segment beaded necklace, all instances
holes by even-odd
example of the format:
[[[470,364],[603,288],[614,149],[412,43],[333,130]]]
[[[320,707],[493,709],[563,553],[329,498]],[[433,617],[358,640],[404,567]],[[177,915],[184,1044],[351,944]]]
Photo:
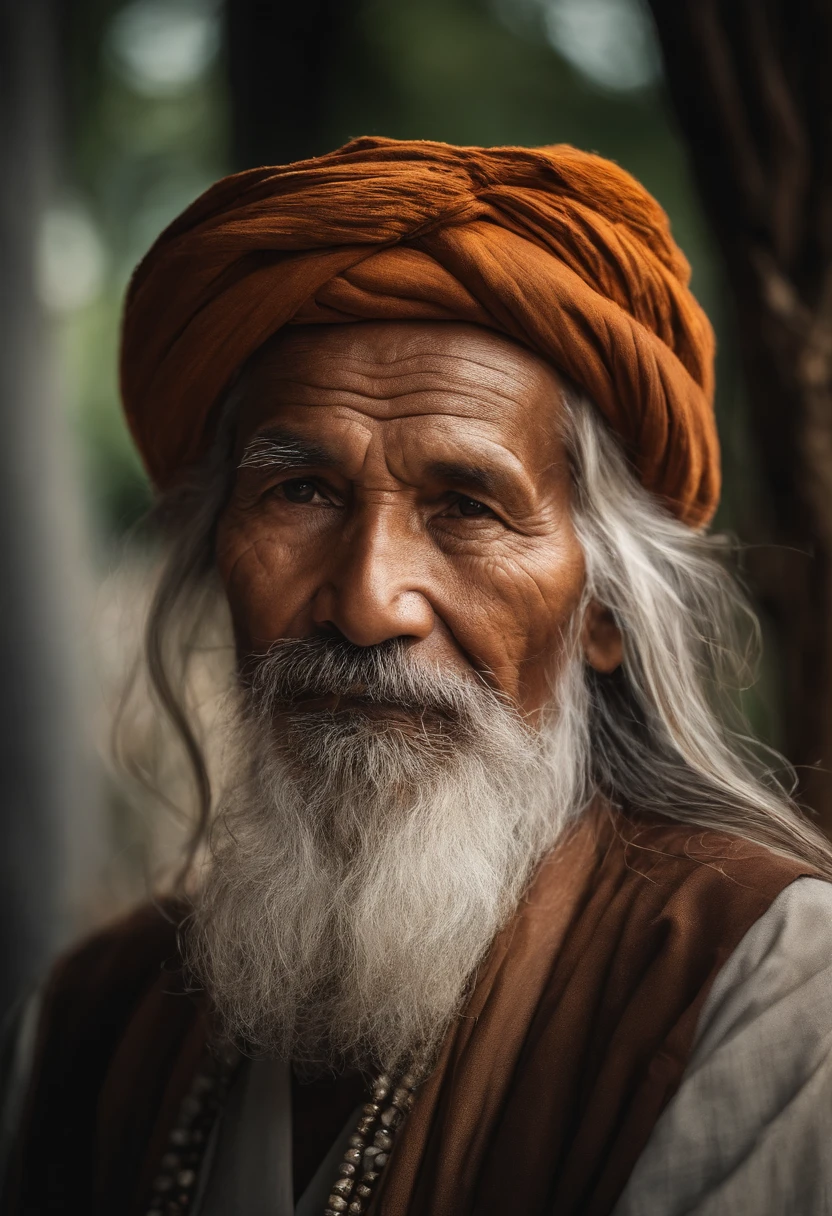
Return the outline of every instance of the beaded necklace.
[[[396,1134],[413,1104],[415,1088],[422,1078],[419,1071],[414,1070],[400,1076],[396,1084],[386,1073],[379,1076],[372,1087],[372,1100],[363,1106],[361,1116],[344,1154],[323,1216],[361,1216],[366,1210],[377,1183],[387,1163]]]
[[[186,1216],[192,1209],[200,1170],[213,1126],[225,1102],[233,1075],[242,1057],[232,1048],[218,1053],[206,1051],[192,1081],[189,1091],[182,1100],[160,1161],[147,1216]]]
[[[225,1103],[233,1076],[242,1058],[235,1049],[220,1052],[206,1051],[188,1092],[182,1100],[162,1157],[146,1216],[187,1216],[192,1210],[201,1168],[213,1126]],[[424,1076],[423,1069],[413,1068],[395,1079],[384,1073],[371,1086],[371,1100],[362,1107],[360,1119],[344,1153],[323,1216],[363,1216],[387,1162],[397,1133],[413,1104],[414,1091]]]

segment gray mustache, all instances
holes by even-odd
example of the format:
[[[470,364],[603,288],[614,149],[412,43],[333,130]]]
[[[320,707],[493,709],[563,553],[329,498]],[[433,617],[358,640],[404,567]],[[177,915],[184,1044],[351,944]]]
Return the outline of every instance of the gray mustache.
[[[417,713],[432,712],[454,720],[470,715],[475,706],[482,708],[483,700],[493,701],[496,697],[484,684],[417,663],[410,657],[408,644],[399,638],[370,647],[357,646],[344,639],[323,636],[306,639],[287,639],[276,642],[264,653],[249,660],[243,680],[263,708],[272,712],[288,709],[301,700],[330,695],[348,696],[372,704],[391,704]]]

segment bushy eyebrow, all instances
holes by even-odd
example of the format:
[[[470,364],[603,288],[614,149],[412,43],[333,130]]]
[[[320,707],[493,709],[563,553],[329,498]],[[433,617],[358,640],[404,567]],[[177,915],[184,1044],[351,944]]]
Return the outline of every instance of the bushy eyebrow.
[[[477,464],[473,464],[463,461],[432,461],[426,467],[426,471],[430,476],[458,487],[483,493],[489,496],[496,497],[506,489],[506,476],[499,471]]]
[[[316,441],[283,427],[272,427],[258,433],[246,444],[238,464],[239,469],[283,471],[315,467],[334,468],[340,463],[332,451]],[[519,489],[511,470],[473,460],[459,459],[429,461],[424,467],[424,473],[429,477],[475,496],[481,494],[491,498],[512,501],[516,498]]]
[[[336,459],[328,450],[312,441],[282,428],[272,428],[256,435],[244,448],[237,468],[268,469],[284,470],[312,466],[323,466],[330,467],[336,464]]]

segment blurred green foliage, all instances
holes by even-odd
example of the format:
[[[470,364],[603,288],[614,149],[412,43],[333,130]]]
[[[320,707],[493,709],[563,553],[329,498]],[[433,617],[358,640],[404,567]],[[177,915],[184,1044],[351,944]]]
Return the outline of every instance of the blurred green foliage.
[[[118,539],[148,509],[149,488],[120,413],[117,378],[118,338],[122,298],[132,269],[163,227],[212,181],[227,171],[227,93],[221,53],[222,12],[214,2],[163,3],[158,0],[74,0],[68,14],[65,69],[68,104],[64,188],[54,207],[62,221],[63,242],[47,242],[43,272],[45,301],[56,311],[65,379],[65,393],[77,423],[91,518],[101,541]],[[72,275],[92,280],[76,296],[62,285]]]

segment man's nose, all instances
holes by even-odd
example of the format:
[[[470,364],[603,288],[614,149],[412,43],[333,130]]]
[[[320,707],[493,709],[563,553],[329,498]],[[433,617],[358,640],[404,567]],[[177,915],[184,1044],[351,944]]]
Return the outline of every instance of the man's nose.
[[[394,638],[426,639],[434,629],[434,612],[420,577],[424,572],[418,557],[419,544],[406,527],[399,525],[382,510],[361,521],[341,539],[326,581],[319,589],[313,605],[313,621],[319,627],[332,626],[354,644],[362,646],[376,645]]]

